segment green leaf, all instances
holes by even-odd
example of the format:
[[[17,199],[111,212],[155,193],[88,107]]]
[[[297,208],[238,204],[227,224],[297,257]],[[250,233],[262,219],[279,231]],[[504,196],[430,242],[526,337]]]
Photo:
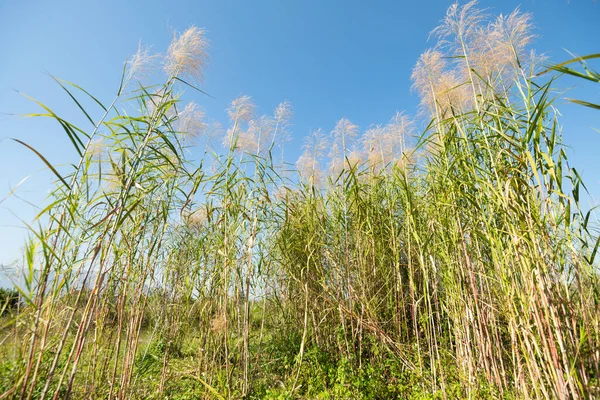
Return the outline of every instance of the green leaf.
[[[13,138],[12,140],[13,140],[19,143],[33,151],[48,167],[55,175],[65,186],[68,190],[71,190],[70,186],[63,178],[58,172],[48,161],[43,155],[34,148],[26,143],[18,139]]]

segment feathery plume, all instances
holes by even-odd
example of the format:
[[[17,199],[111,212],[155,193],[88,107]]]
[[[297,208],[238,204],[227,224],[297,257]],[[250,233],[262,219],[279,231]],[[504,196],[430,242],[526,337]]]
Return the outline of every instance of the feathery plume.
[[[231,146],[235,145],[235,150],[256,155],[264,154],[267,150],[273,134],[273,120],[267,116],[262,116],[259,118],[248,121],[247,129],[245,130],[236,129],[235,132],[233,127],[229,129],[223,143],[226,147],[231,148]]]
[[[440,109],[441,115],[444,119],[453,113],[458,114],[463,113],[469,109],[472,105],[472,98],[473,100],[471,86],[465,84],[465,80],[460,78],[454,71],[448,71],[441,75],[438,80],[436,87],[436,96]]]
[[[353,140],[357,135],[359,127],[346,118],[341,118],[336,124],[331,134],[332,138],[332,146],[330,154],[331,161],[330,168],[331,172],[335,174],[339,172],[344,166],[345,160],[349,148],[353,145]]]
[[[322,183],[322,171],[319,164],[318,160],[314,159],[308,154],[302,154],[298,159],[296,163],[296,167],[301,178],[307,183],[316,186],[320,186]]]
[[[366,160],[369,165],[375,172],[391,166],[401,158],[406,149],[407,138],[413,134],[413,124],[409,117],[402,112],[397,112],[386,126],[382,126],[378,125],[367,130],[364,134],[362,140]]]
[[[476,88],[475,77],[471,70],[470,59],[472,38],[481,27],[481,24],[487,16],[477,8],[477,0],[473,0],[463,6],[459,6],[458,1],[448,8],[446,15],[439,26],[432,31],[431,35],[438,37],[440,46],[449,48],[453,56],[462,56],[455,59],[459,67],[458,73],[451,73],[443,78],[445,82],[449,82],[453,80],[457,83],[467,82],[471,84],[472,90],[471,92],[474,106],[479,109],[477,99],[474,92]]]
[[[456,2],[451,5],[447,10],[445,17],[440,21],[440,25],[433,30],[429,35],[437,37],[440,41],[440,45],[457,45],[461,47],[466,43],[477,30],[480,24],[486,17],[485,13],[476,7],[478,3],[477,0],[473,0],[462,6]],[[447,39],[454,36],[454,41]]]
[[[260,118],[249,121],[247,132],[248,136],[253,139],[253,145],[243,150],[255,154],[262,154],[267,151],[270,143],[272,142],[275,128],[275,122],[270,116],[261,116]]]
[[[432,49],[428,49],[420,56],[412,72],[411,77],[413,81],[412,88],[417,91],[421,99],[421,107],[428,110],[431,114],[435,115],[437,107],[435,98],[437,81],[444,71],[446,67],[446,63],[441,52]]]
[[[535,37],[532,32],[533,28],[532,19],[532,15],[529,13],[521,13],[517,7],[512,13],[507,16],[500,14],[492,25],[492,29],[497,32],[501,42],[511,47],[514,57],[518,58],[522,56],[527,46],[532,42]]]
[[[307,182],[317,186],[322,184],[322,173],[319,160],[324,154],[327,147],[327,141],[321,129],[312,132],[305,138],[305,142],[303,146],[303,153],[296,162],[296,166],[301,178]]]
[[[250,96],[245,95],[237,98],[233,100],[230,106],[227,111],[229,116],[231,120],[235,122],[242,121],[247,121],[251,119],[254,113],[255,107]]]
[[[527,59],[528,68],[528,77],[531,77],[535,75],[535,69],[540,67],[548,61],[548,57],[544,54],[539,54],[533,49],[529,51]]]
[[[363,159],[364,159],[362,151],[361,151],[355,146],[353,146],[353,147],[345,158],[345,169],[350,169],[355,168],[359,166],[363,163]]]
[[[274,140],[278,140],[281,146],[286,142],[290,140],[288,129],[289,127],[293,112],[292,106],[290,102],[286,100],[278,105],[274,113],[274,123],[276,130]]]
[[[358,131],[358,126],[354,124],[346,118],[341,118],[336,124],[332,132],[333,139],[340,141],[344,146],[349,143],[347,141],[355,137]]]
[[[143,47],[140,41],[138,45],[138,49],[136,53],[127,61],[127,77],[126,82],[129,82],[130,80],[135,78],[140,79],[145,76],[147,72],[152,70],[159,56],[158,54],[150,54],[150,47],[148,46]]]
[[[271,146],[277,145],[281,152],[281,163],[283,166],[284,160],[284,152],[285,144],[291,140],[291,136],[289,130],[290,122],[293,112],[292,104],[286,100],[278,105],[274,113],[275,131],[273,135],[273,139]]]
[[[212,146],[215,141],[220,140],[224,135],[224,129],[220,122],[216,121],[211,121],[205,125],[204,130],[204,136],[208,145]]]
[[[455,71],[447,69],[447,64],[442,53],[436,50],[429,49],[421,55],[414,68],[411,77],[413,81],[413,87],[419,94],[421,98],[421,108],[428,111],[431,115],[440,118],[446,117],[451,110],[465,110],[469,107],[472,97],[468,86],[463,84],[461,80]]]
[[[206,124],[204,123],[205,113],[195,102],[189,102],[186,106],[177,116],[177,130],[186,140],[195,139],[206,130]]]
[[[108,147],[102,138],[97,137],[91,141],[88,146],[87,151],[90,158],[94,160],[101,160],[107,152]]]
[[[485,28],[478,29],[472,38],[469,53],[470,67],[476,71],[479,79],[485,82],[476,82],[477,89],[480,94],[486,97],[508,90],[522,66],[522,62],[526,60],[526,47],[533,40],[531,20],[531,14],[522,14],[517,10],[507,16],[501,15]],[[467,71],[463,71],[463,75],[467,75]]]
[[[386,131],[384,127],[380,125],[373,126],[365,131],[362,138],[362,142],[366,160],[369,167],[375,171],[378,171],[387,164],[390,160],[388,149],[386,142]]]
[[[206,207],[200,207],[194,210],[182,213],[182,215],[184,222],[188,227],[198,229],[202,228],[208,220],[208,215]]]
[[[310,155],[312,158],[317,159],[323,157],[328,146],[328,142],[321,128],[310,132],[310,134],[305,138],[303,147],[302,147],[305,153]]]
[[[401,154],[399,158],[396,160],[395,164],[397,168],[402,169],[406,169],[407,167],[415,164],[417,160],[417,154],[413,148],[406,148]]]
[[[241,144],[241,148],[248,148],[253,141],[247,133],[241,130],[240,126],[242,122],[247,122],[251,120],[254,114],[255,106],[250,96],[245,95],[237,98],[232,101],[230,106],[227,110],[228,115],[233,124],[233,126],[228,129],[223,139],[223,144],[226,148],[231,149],[235,146],[239,149]]]
[[[392,118],[387,126],[390,143],[390,147],[392,150],[394,155],[400,155],[405,151],[407,143],[407,139],[411,137],[414,133],[414,124],[410,117],[403,112],[397,112]]]
[[[286,100],[278,105],[275,110],[274,117],[276,122],[279,126],[284,127],[288,125],[293,113],[292,106],[290,102]]]
[[[194,26],[192,26],[179,36],[175,34],[168,50],[166,59],[165,70],[169,76],[178,77],[183,77],[195,81],[201,81],[203,77],[205,67],[208,61],[208,42],[204,35],[205,31]]]
[[[507,48],[502,42],[497,31],[496,31],[489,26],[484,28],[478,29],[477,33],[473,35],[469,53],[470,68],[473,68],[477,73],[478,78],[475,82],[479,93],[488,98],[489,90],[495,91],[495,87],[500,77],[505,74],[507,65],[511,64],[512,58],[510,52],[506,52]],[[465,69],[461,74],[468,75],[467,66],[463,63],[462,68]]]
[[[238,136],[236,149],[251,154],[259,155],[262,154],[267,150],[274,131],[273,120],[267,116],[261,116],[260,118],[249,120],[247,130],[238,132]]]

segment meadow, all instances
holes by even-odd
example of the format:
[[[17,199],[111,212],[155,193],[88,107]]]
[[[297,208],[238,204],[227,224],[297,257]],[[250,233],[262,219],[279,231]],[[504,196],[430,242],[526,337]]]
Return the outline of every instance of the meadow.
[[[20,142],[45,163],[56,179],[46,206],[31,224],[18,285],[0,293],[0,399],[293,399],[539,399],[589,399],[600,395],[600,279],[597,256],[600,243],[592,212],[580,206],[585,187],[562,142],[554,88],[565,73],[599,84],[600,75],[589,66],[600,54],[555,64],[533,52],[532,15],[516,11],[507,15],[490,16],[472,3],[452,5],[432,35],[433,45],[417,60],[411,77],[422,104],[419,116],[397,113],[387,123],[362,130],[345,117],[330,131],[310,131],[297,163],[286,162],[284,151],[293,120],[293,105],[284,101],[269,115],[257,115],[253,99],[245,95],[230,102],[228,127],[209,122],[200,104],[180,101],[183,89],[207,96],[201,89],[210,50],[205,32],[195,26],[175,36],[165,54],[154,54],[142,47],[125,65],[115,97],[105,103],[74,83],[54,78],[88,124],[82,128],[57,115],[50,106],[34,100],[36,118],[51,118],[61,126],[80,158],[68,167],[53,166],[31,143]],[[204,157],[189,160],[190,148]],[[582,107],[600,106],[579,101]]]

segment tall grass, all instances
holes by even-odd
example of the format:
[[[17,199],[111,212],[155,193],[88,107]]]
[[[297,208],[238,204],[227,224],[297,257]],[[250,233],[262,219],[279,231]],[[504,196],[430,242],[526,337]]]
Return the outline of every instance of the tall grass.
[[[386,125],[361,130],[346,118],[340,119],[327,139],[321,130],[311,133],[292,177],[279,154],[289,134],[291,105],[284,101],[271,115],[259,116],[247,95],[231,102],[228,129],[214,129],[196,104],[182,105],[178,93],[184,88],[198,92],[209,47],[202,30],[193,28],[174,38],[165,58],[165,82],[153,85],[141,84],[140,71],[160,60],[142,49],[126,65],[114,100],[107,106],[76,85],[56,79],[90,123],[90,128],[77,128],[41,103],[41,116],[56,119],[70,139],[80,160],[68,171],[56,168],[31,145],[20,142],[42,158],[56,176],[56,185],[26,248],[19,307],[3,317],[1,398],[486,398],[591,398],[598,394],[600,333],[597,252],[599,243],[589,216],[578,206],[584,186],[576,170],[570,167],[562,144],[552,89],[558,72],[584,75],[562,63],[538,77],[538,59],[529,52],[532,16],[517,12],[491,19],[472,3],[451,6],[434,34],[440,43],[420,57],[411,76],[422,101],[421,119],[430,123],[415,139],[416,123],[400,112]],[[205,151],[200,162],[186,159],[190,145]],[[98,110],[84,109],[78,95],[92,99]],[[598,78],[588,67],[586,78]]]

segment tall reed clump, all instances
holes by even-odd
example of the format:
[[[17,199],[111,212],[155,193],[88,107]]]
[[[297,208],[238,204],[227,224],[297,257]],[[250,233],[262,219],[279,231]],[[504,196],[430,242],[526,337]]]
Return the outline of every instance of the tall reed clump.
[[[107,107],[76,85],[56,79],[90,123],[91,129],[79,129],[40,103],[44,116],[56,119],[70,139],[80,160],[70,172],[55,168],[33,147],[26,143],[56,175],[56,186],[26,249],[20,300],[9,318],[2,319],[0,348],[6,357],[0,377],[1,398],[590,398],[598,394],[600,333],[597,252],[599,244],[591,212],[584,213],[579,205],[583,184],[576,169],[569,166],[560,133],[551,90],[557,75],[537,75],[539,58],[528,49],[533,39],[530,15],[518,12],[491,19],[473,3],[452,5],[433,35],[439,42],[418,59],[411,77],[422,104],[421,120],[429,121],[424,133],[415,138],[416,122],[399,112],[388,123],[361,129],[347,118],[339,119],[328,136],[321,128],[311,133],[296,164],[297,176],[291,178],[283,162],[283,147],[290,134],[292,107],[283,101],[271,115],[259,115],[251,98],[243,95],[230,103],[228,129],[209,122],[198,104],[181,105],[178,88],[200,84],[208,60],[205,33],[195,27],[175,36],[165,58],[141,50],[126,64],[116,98]],[[138,78],[143,68],[164,60],[165,83],[145,86]],[[592,56],[561,64],[551,70],[600,80],[590,67],[583,74],[569,67],[574,61],[592,60]],[[99,121],[75,98],[80,92],[99,107]],[[195,162],[185,157],[189,147],[204,148],[204,156]]]
[[[364,366],[368,338],[373,336],[400,360],[404,369],[415,373],[424,392],[437,392],[450,396],[520,396],[532,398],[587,398],[597,387],[598,349],[598,269],[594,260],[598,241],[591,233],[590,216],[579,209],[579,193],[583,187],[577,171],[568,167],[550,91],[552,81],[533,77],[536,58],[525,50],[532,39],[530,15],[517,12],[489,20],[472,2],[462,6],[454,4],[433,34],[440,42],[421,56],[413,72],[414,86],[431,121],[419,147],[428,150],[414,167],[396,166],[391,173],[377,173],[364,164],[354,164],[346,152],[347,167],[324,193],[305,188],[289,208],[279,241],[287,276],[296,283],[290,296],[296,298],[298,328],[311,333],[312,341],[320,348],[328,345],[331,352]],[[308,146],[302,160],[311,160]],[[304,309],[303,297],[312,299]]]
[[[52,201],[35,219],[48,221],[47,226],[32,230],[34,237],[28,255],[21,294],[26,306],[17,330],[23,339],[23,355],[14,366],[14,385],[7,393],[23,398],[66,398],[73,394],[80,396],[126,396],[133,378],[133,362],[136,357],[146,302],[154,282],[166,273],[162,267],[169,258],[166,252],[172,214],[189,202],[190,190],[197,186],[201,176],[199,169],[190,169],[181,154],[188,133],[179,131],[180,112],[177,108],[176,85],[185,77],[196,76],[201,72],[206,42],[200,30],[194,28],[173,40],[165,67],[167,75],[165,83],[150,87],[140,85],[136,77],[156,58],[141,48],[125,67],[117,93],[110,105],[105,105],[77,86],[57,79],[58,83],[74,101],[91,125],[89,130],[80,129],[56,115],[52,110],[40,103],[46,113],[34,115],[54,118],[66,132],[79,158],[72,171],[60,174],[36,149],[24,143],[40,156],[57,177],[57,186],[52,195]],[[101,118],[95,122],[75,96],[78,91],[89,97],[100,108]],[[126,102],[138,105],[131,116],[118,109],[125,96],[131,96]]]

